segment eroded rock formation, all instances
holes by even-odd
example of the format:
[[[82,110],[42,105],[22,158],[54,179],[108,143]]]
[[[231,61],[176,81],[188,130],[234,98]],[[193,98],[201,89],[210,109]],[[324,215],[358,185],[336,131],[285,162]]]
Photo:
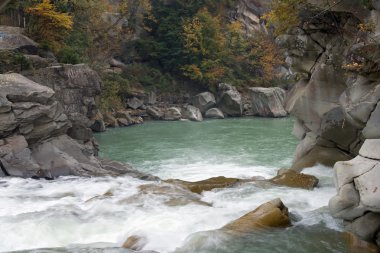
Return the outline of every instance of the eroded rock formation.
[[[73,124],[64,112],[69,110],[63,107],[55,92],[51,88],[39,84],[19,74],[5,74],[0,76],[0,157],[1,176],[15,176],[29,178],[53,178],[66,175],[87,176],[114,176],[126,174],[144,179],[155,179],[132,170],[129,166],[113,162],[99,160],[95,155],[94,145],[92,141],[75,140],[67,135]]]
[[[297,118],[293,132],[301,141],[297,148],[292,169],[299,170],[320,163],[334,167],[336,184],[339,194],[330,201],[330,208],[333,215],[346,221],[346,227],[361,238],[373,242],[378,241],[380,226],[380,194],[377,189],[379,185],[379,174],[380,144],[379,112],[380,90],[379,60],[380,48],[380,10],[377,1],[371,1],[366,5],[359,1],[342,0],[338,2],[325,12],[307,13],[301,27],[292,29],[286,35],[278,36],[277,43],[286,49],[286,61],[300,80],[291,91],[286,101],[286,109]],[[372,23],[372,31],[365,31],[359,27]],[[318,7],[324,8],[322,1],[310,1]]]

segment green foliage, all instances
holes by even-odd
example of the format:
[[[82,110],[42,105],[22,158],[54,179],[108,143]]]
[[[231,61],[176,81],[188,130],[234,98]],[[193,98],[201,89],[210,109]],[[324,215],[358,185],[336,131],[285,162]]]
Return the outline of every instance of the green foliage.
[[[20,72],[26,70],[32,69],[32,64],[29,59],[26,58],[23,54],[16,52],[4,50],[0,52],[0,73],[13,72]]]
[[[177,79],[184,77],[191,80],[195,83],[211,89],[219,82],[228,81],[237,84],[251,85],[258,82],[270,82],[273,77],[268,73],[272,66],[279,63],[279,56],[269,50],[276,50],[273,41],[265,39],[265,43],[269,43],[270,47],[264,48],[264,53],[271,57],[264,57],[261,52],[253,50],[257,45],[257,41],[247,37],[244,33],[240,23],[236,22],[228,23],[224,17],[235,1],[217,1],[209,0],[187,1],[173,0],[170,5],[164,4],[163,0],[152,1],[153,6],[152,11],[153,19],[145,19],[145,25],[147,34],[129,46],[128,52],[137,52],[138,56],[136,59],[164,73],[168,73]],[[257,53],[257,58],[252,54]],[[259,62],[265,59],[265,63]],[[265,37],[259,36],[260,40]],[[130,49],[135,47],[135,51]]]
[[[71,64],[78,64],[81,62],[81,58],[79,53],[72,48],[70,47],[66,47],[62,49],[57,53],[57,58],[60,63]]]
[[[100,109],[105,112],[106,111],[111,111],[121,109],[123,108],[123,103],[121,99],[120,93],[122,88],[126,86],[127,88],[128,86],[128,81],[124,79],[120,76],[117,74],[109,74],[104,77],[103,80],[102,94],[100,104]]]

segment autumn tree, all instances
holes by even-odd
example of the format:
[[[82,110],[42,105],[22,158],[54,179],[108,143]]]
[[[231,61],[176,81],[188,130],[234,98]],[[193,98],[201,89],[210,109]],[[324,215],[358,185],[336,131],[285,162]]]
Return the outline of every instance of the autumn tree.
[[[275,28],[275,33],[276,35],[284,33],[290,28],[298,26],[300,23],[300,12],[302,8],[306,3],[306,0],[274,0],[271,5],[271,11],[262,17],[267,20],[269,25],[273,25]]]
[[[194,17],[186,22],[183,26],[183,33],[185,52],[186,52],[190,63],[183,66],[184,75],[194,80],[208,83],[212,85],[217,83],[225,75],[225,70],[221,60],[225,52],[225,39],[220,22],[220,19],[211,15],[207,9],[201,9]]]
[[[34,38],[38,41],[48,41],[52,45],[54,50],[58,50],[62,45],[64,38],[72,31],[73,27],[73,18],[69,14],[65,13],[58,12],[55,5],[50,2],[50,0],[44,0],[40,3],[39,3],[32,7],[26,9],[26,11],[30,16],[31,20],[28,27],[28,33]]]

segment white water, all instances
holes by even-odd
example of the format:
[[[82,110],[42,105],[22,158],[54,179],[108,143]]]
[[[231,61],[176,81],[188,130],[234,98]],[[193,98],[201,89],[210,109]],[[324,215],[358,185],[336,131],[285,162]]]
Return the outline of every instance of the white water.
[[[147,183],[129,177],[92,179],[64,178],[53,182],[17,179],[2,179],[0,186],[0,232],[1,236],[0,247],[2,252],[25,249],[42,248],[68,247],[78,244],[87,244],[103,242],[108,246],[120,246],[130,235],[142,235],[148,239],[148,243],[144,249],[155,250],[161,252],[170,252],[182,245],[187,236],[195,232],[216,229],[252,210],[261,204],[279,196],[292,212],[300,215],[304,218],[298,223],[311,225],[323,222],[331,228],[339,228],[329,217],[321,213],[309,217],[308,212],[324,207],[336,191],[331,185],[331,169],[319,166],[306,172],[322,177],[322,188],[318,188],[312,191],[282,187],[262,187],[248,184],[235,188],[211,191],[204,194],[202,200],[213,204],[213,207],[192,204],[179,207],[170,207],[164,204],[166,199],[158,196],[142,196],[137,201],[128,204],[122,201],[138,192],[137,186]],[[193,166],[184,169],[185,173],[172,176],[186,180],[195,180],[207,178],[217,175],[234,176],[245,176],[260,175],[270,178],[275,172],[275,168],[241,168],[234,170],[218,169],[211,165],[201,170],[192,170]],[[112,192],[113,196],[89,200],[107,192]]]
[[[251,252],[316,252],[313,246],[320,252],[333,252],[325,249],[336,248],[340,241],[331,246],[330,238],[326,241],[322,236],[333,237],[335,231],[340,229],[340,225],[329,215],[325,207],[329,199],[336,193],[332,180],[332,169],[321,166],[317,166],[303,171],[317,176],[320,180],[320,186],[312,191],[282,187],[260,183],[250,183],[232,188],[214,190],[203,194],[201,200],[213,204],[208,206],[195,203],[179,206],[170,206],[166,204],[168,196],[153,194],[138,194],[139,186],[152,183],[127,177],[111,178],[61,178],[55,181],[8,178],[0,179],[0,252],[20,250],[63,247],[75,250],[79,247],[120,247],[129,236],[138,235],[146,237],[148,243],[143,250],[155,250],[163,253],[176,251],[200,253],[201,242],[188,248],[189,239],[196,232],[217,229],[268,201],[280,197],[297,219],[293,224],[293,228],[280,236],[274,232],[261,239],[257,236],[248,238],[244,243],[249,242],[262,246],[246,250],[206,250],[201,252],[225,252],[232,253]],[[296,141],[290,136],[291,120],[243,120],[210,121],[202,123],[167,123],[147,124],[140,128],[117,129],[100,136],[101,147],[109,157],[121,160],[127,155],[135,167],[152,173],[162,178],[176,178],[191,181],[200,180],[216,176],[247,178],[252,176],[273,177],[281,166],[289,165]],[[223,236],[207,234],[208,242],[223,248]],[[271,236],[282,245],[275,250]],[[288,247],[292,244],[301,251]],[[214,129],[221,129],[219,133]]]

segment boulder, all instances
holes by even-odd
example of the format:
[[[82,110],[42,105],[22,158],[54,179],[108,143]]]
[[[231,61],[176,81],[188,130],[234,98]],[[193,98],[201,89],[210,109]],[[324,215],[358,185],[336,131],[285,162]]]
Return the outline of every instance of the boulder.
[[[127,100],[127,105],[129,108],[136,109],[140,108],[144,103],[145,102],[135,97],[132,98]]]
[[[204,92],[197,95],[192,98],[192,104],[200,110],[202,114],[206,112],[209,109],[215,106],[216,105],[216,101],[214,96],[212,93],[208,92]]]
[[[197,107],[190,105],[186,105],[181,109],[181,113],[183,117],[183,118],[188,119],[192,121],[203,121],[202,113],[201,112]]]
[[[243,110],[242,99],[240,94],[234,86],[227,84],[221,83],[218,87],[218,108],[225,114],[229,116],[241,116]]]
[[[224,119],[224,115],[222,111],[217,108],[212,108],[208,110],[207,110],[205,114],[206,119],[207,118],[216,119]]]
[[[278,175],[270,180],[272,183],[285,186],[297,188],[301,188],[311,190],[318,185],[319,180],[314,176],[296,172],[297,171],[289,170],[281,170],[283,171],[279,171]]]
[[[282,89],[277,87],[269,88],[256,87],[249,89],[251,98],[251,104],[252,104],[251,108],[254,116],[267,117],[283,117],[287,116],[287,112],[285,111],[284,106],[285,91]]]
[[[179,108],[175,107],[171,107],[167,109],[166,109],[164,113],[163,119],[167,121],[176,121],[181,119],[182,117],[181,110]]]
[[[280,199],[276,199],[259,206],[258,208],[251,212],[224,226],[222,229],[223,230],[235,233],[249,233],[255,231],[259,229],[276,228],[281,228],[290,226],[291,224],[287,207],[284,205]]]

